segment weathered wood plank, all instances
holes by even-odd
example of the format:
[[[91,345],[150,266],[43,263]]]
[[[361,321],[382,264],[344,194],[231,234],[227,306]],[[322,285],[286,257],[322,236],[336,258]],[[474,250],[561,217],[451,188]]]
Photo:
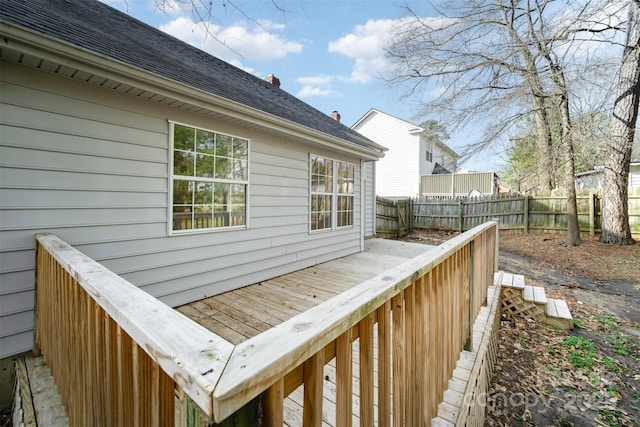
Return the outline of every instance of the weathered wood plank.
[[[324,358],[324,352],[320,351],[304,362],[303,370],[304,380],[304,395],[303,418],[303,427],[320,427],[322,424],[323,378]]]
[[[336,339],[336,365],[335,372],[336,394],[336,427],[351,427],[353,410],[352,408],[353,388],[353,361],[352,357],[353,353],[351,335],[351,330],[349,330]]]
[[[266,427],[280,427],[283,425],[284,403],[284,379],[280,379],[267,390],[263,399],[264,417],[263,422]]]
[[[376,381],[378,394],[378,427],[391,427],[391,405],[392,388],[391,377],[392,349],[391,322],[391,301],[388,301],[378,309],[378,339],[376,344],[378,349],[377,356],[377,376],[378,380]]]
[[[36,238],[40,246],[39,250],[48,252],[79,286],[74,286],[70,283],[65,288],[83,289],[112,319],[117,319],[120,330],[134,342],[154,360],[209,416],[213,416],[212,391],[229,359],[233,348],[230,343],[157,300],[51,234],[38,234]],[[80,339],[73,346],[78,357],[92,345],[85,341],[86,348],[80,349]],[[68,319],[74,319],[73,307],[63,304],[68,307]],[[47,283],[43,277],[39,275],[39,287],[46,287]],[[126,349],[127,345],[123,337],[120,349]],[[73,325],[82,325],[86,319],[80,319]],[[126,357],[121,357],[121,364],[127,364]],[[69,335],[74,340],[75,331]],[[127,391],[122,389],[121,397]]]
[[[359,359],[360,363],[359,369],[360,375],[360,418],[363,425],[374,425],[374,383],[373,379],[374,363],[373,358],[374,354],[373,339],[373,318],[371,315],[363,318],[359,325],[360,335],[359,339],[360,351],[360,355]]]

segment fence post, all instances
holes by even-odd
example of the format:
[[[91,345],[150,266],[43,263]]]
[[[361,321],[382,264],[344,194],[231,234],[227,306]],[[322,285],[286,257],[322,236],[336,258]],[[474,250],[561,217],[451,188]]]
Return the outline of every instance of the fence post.
[[[474,320],[473,316],[474,300],[474,261],[475,241],[471,240],[469,243],[469,264],[468,268],[469,280],[469,297],[468,308],[469,334],[465,343],[464,349],[468,351],[473,351],[473,328]]]
[[[589,234],[592,236],[596,235],[595,234],[595,193],[590,191],[589,196]]]
[[[524,233],[527,234],[529,233],[529,197],[526,193],[524,196]]]
[[[498,217],[494,217],[493,216],[492,221],[496,222],[495,239],[495,246],[494,251],[495,249],[494,259],[495,257],[494,264],[494,273],[499,271],[499,224],[500,218]],[[493,279],[493,275],[491,275],[490,283],[492,283]]]
[[[459,202],[459,224],[458,231],[462,233],[463,231],[463,201],[460,197]]]
[[[411,233],[413,230],[413,198],[410,198],[409,200],[407,212],[407,226],[408,228],[407,233]]]
[[[394,203],[396,216],[397,224],[396,238],[397,238],[401,236],[401,223],[402,225],[401,216],[401,211],[400,206],[401,202],[398,200],[396,200],[392,203]]]

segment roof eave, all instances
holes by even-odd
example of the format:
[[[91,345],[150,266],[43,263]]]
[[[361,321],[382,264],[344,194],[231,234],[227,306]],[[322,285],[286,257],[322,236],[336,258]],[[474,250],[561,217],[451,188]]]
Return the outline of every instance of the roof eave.
[[[313,143],[340,150],[367,160],[376,160],[384,155],[384,147],[371,145],[363,136],[362,147],[354,143],[254,108],[130,65],[65,42],[4,21],[0,21],[0,45],[42,57],[51,61],[58,62],[125,83],[132,86],[179,100],[230,117],[258,125],[276,132],[284,132],[291,136]]]

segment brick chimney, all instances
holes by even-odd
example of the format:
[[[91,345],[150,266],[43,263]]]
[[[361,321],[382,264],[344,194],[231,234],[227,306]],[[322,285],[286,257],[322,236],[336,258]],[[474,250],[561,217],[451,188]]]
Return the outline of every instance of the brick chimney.
[[[331,118],[337,121],[338,122],[340,122],[341,117],[338,111],[333,111],[331,114]]]
[[[270,83],[278,88],[280,88],[280,81],[275,75],[271,74],[269,74],[264,80]]]

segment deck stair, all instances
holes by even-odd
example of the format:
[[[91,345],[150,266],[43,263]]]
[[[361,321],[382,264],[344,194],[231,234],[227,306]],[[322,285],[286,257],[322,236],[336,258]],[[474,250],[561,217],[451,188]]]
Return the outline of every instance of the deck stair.
[[[565,300],[549,298],[546,296],[544,288],[536,286],[530,286],[525,284],[524,276],[500,271],[494,274],[494,283],[501,285],[502,293],[502,310],[517,314],[530,319],[557,326],[567,330],[573,329],[573,319]]]

